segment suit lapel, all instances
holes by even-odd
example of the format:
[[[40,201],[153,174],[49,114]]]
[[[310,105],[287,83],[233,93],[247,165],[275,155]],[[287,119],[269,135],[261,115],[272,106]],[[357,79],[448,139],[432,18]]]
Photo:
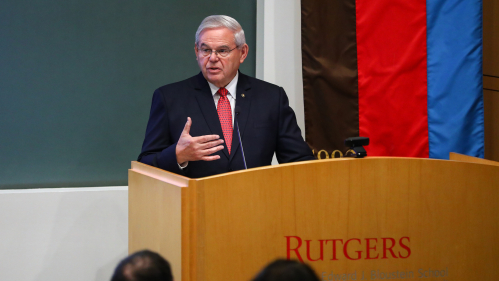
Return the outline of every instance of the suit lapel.
[[[239,127],[239,131],[242,140],[243,137],[249,114],[251,103],[251,85],[247,76],[239,72],[238,83],[236,89],[236,108],[239,107],[239,115],[236,116]],[[229,161],[231,161],[234,156],[240,148],[238,134],[236,125],[234,125],[233,136],[231,150],[232,152],[230,156]]]
[[[195,85],[196,90],[198,90],[196,97],[198,104],[212,134],[218,135],[223,139],[223,133],[216,108],[214,104],[213,96],[207,81],[200,72],[197,77]],[[224,145],[223,154],[229,159],[229,154],[226,145]]]

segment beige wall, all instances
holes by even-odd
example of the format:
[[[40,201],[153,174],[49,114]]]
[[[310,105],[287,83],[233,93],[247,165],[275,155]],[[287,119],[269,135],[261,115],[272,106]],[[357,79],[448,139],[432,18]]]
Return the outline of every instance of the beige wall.
[[[0,190],[0,280],[30,281],[45,280],[98,281],[109,281],[114,269],[120,260],[127,256],[128,250],[128,186],[115,187],[42,188],[38,189]]]
[[[485,158],[492,160],[499,161],[499,2],[496,0],[483,0],[483,76],[484,98],[485,124]]]

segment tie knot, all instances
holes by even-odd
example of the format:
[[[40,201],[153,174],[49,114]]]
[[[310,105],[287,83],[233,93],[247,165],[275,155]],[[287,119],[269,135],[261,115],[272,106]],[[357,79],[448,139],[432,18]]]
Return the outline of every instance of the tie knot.
[[[228,93],[228,90],[226,88],[222,87],[220,88],[219,88],[218,92],[222,97],[226,97]]]

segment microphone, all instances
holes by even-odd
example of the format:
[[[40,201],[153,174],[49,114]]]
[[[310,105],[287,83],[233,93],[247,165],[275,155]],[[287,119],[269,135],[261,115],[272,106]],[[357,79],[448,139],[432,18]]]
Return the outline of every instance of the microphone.
[[[235,106],[235,122],[237,129],[238,137],[240,145],[243,158],[244,165],[245,169],[248,169],[247,166],[245,158],[245,156],[242,141],[240,135],[239,124],[238,126],[237,116],[238,116],[240,112],[240,108],[239,106]]]

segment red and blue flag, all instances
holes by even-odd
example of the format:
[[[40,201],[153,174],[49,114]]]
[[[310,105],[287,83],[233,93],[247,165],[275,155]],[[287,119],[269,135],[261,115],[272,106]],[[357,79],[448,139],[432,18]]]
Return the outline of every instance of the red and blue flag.
[[[400,156],[448,159],[450,151],[478,157],[484,157],[484,128],[482,72],[482,2],[478,0],[371,0],[343,1],[333,4],[328,1],[302,0],[302,30],[306,139],[316,151],[323,149],[330,151],[343,148],[342,141],[346,137],[359,135],[370,138],[370,144],[366,149],[369,156]],[[325,39],[328,49],[314,42],[313,38],[328,36],[328,29],[333,34],[334,40]],[[316,15],[324,20],[312,19]]]

